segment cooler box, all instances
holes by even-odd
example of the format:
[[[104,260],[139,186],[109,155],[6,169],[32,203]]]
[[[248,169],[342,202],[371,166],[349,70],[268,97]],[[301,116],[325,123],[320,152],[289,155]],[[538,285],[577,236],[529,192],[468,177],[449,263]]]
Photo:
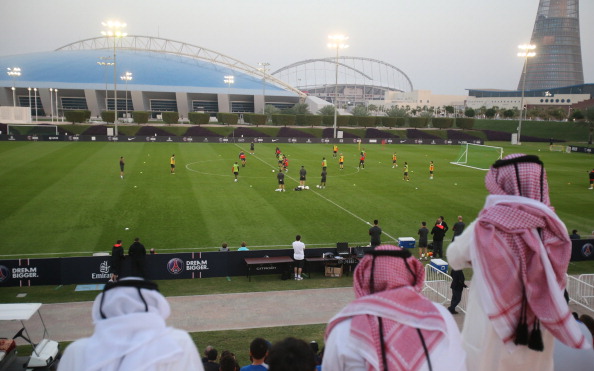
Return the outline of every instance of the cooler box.
[[[325,276],[328,277],[341,277],[342,275],[342,267],[338,266],[326,266],[325,269]]]
[[[431,259],[430,264],[432,266],[438,270],[442,272],[447,274],[448,270],[448,263],[445,261],[441,259]]]
[[[415,239],[412,237],[399,237],[398,240],[399,247],[404,248],[414,248],[415,246]]]

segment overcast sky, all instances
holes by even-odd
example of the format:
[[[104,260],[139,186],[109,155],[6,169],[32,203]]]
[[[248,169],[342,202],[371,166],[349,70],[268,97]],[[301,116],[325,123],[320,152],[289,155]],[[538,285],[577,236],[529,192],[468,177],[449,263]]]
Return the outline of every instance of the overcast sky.
[[[157,36],[209,48],[255,66],[260,62],[270,62],[272,71],[292,63],[312,58],[332,57],[333,52],[327,48],[327,35],[334,33],[344,33],[350,37],[349,47],[344,55],[382,60],[403,70],[411,79],[415,89],[431,90],[439,94],[465,94],[468,88],[516,89],[524,60],[516,56],[518,45],[530,41],[539,0],[309,0],[294,1],[282,0],[24,0],[16,1],[0,0],[0,56],[53,50],[75,41],[99,36],[102,29],[101,22],[110,19],[126,21],[129,35]],[[594,83],[594,0],[583,0],[580,5],[581,39],[585,82]]]

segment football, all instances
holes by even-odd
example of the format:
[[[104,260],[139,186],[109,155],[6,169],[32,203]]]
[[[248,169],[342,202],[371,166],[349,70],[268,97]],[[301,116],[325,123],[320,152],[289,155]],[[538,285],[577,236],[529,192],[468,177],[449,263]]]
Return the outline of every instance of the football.
[[[272,172],[274,173],[275,171],[273,168]]]

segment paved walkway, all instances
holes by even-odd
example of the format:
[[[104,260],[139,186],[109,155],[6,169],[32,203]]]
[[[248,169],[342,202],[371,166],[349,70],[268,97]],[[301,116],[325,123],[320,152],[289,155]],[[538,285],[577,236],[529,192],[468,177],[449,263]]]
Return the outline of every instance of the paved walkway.
[[[173,311],[167,321],[168,325],[191,332],[214,331],[326,323],[341,309],[355,297],[351,287],[344,288],[314,289],[208,295],[167,297]],[[51,339],[59,341],[71,341],[92,335],[93,329],[91,314],[92,302],[76,302],[72,303],[46,304],[40,309]],[[41,332],[41,325],[38,316],[26,323],[31,335],[36,342]],[[13,336],[20,328],[20,322],[3,323],[0,336]],[[459,328],[462,329],[464,315],[461,311],[455,318]],[[584,312],[582,308],[571,305],[573,311]]]

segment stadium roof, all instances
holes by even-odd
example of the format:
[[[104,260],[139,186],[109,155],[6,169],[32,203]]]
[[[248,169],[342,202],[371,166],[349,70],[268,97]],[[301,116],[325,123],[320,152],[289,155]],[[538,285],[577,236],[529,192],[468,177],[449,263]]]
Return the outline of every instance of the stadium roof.
[[[117,74],[118,84],[125,84],[118,78],[128,71],[133,73],[133,78],[128,84],[128,90],[164,92],[211,93],[257,95],[262,94],[264,80],[266,95],[289,96],[299,96],[299,91],[268,75],[265,80],[257,69],[237,60],[206,49],[169,40],[135,36],[128,36],[117,49]],[[113,48],[105,37],[80,41],[54,51],[7,56],[0,56],[0,67],[7,68],[20,67],[23,74],[14,81],[15,87],[26,88],[95,89],[100,90],[113,84],[113,67],[98,64],[98,62],[112,62]],[[0,86],[9,87],[13,86],[12,80],[5,72],[0,77]],[[224,82],[224,75],[234,75],[234,83],[229,86]],[[157,43],[162,46],[155,47]]]

